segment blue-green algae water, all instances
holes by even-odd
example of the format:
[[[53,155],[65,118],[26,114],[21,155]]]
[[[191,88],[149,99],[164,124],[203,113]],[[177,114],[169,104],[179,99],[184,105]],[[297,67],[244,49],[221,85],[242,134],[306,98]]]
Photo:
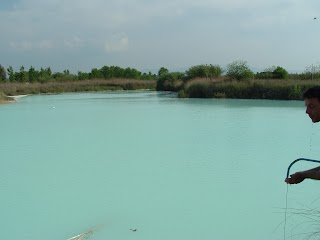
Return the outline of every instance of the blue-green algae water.
[[[230,240],[239,239],[254,240],[301,239],[320,229],[316,210],[320,204],[320,182],[309,180],[297,185],[289,186],[287,202],[287,219],[285,223],[287,185],[284,181],[289,163],[300,157],[320,159],[320,125],[313,124],[305,113],[303,101],[234,100],[228,99],[179,99],[175,94],[163,92],[124,92],[78,93],[54,95],[38,95],[21,98],[14,104],[0,105],[0,127],[1,131],[0,146],[0,239],[17,240],[49,240],[68,239],[93,227],[99,226],[90,239],[103,240]],[[314,163],[298,162],[291,168],[292,172],[318,166]]]

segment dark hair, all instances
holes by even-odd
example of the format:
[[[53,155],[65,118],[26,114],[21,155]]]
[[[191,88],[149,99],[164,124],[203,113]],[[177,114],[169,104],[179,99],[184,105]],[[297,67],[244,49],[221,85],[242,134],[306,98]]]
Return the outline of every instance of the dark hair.
[[[310,98],[318,98],[320,101],[320,86],[315,86],[313,87],[312,87],[306,90],[303,94],[303,99]]]

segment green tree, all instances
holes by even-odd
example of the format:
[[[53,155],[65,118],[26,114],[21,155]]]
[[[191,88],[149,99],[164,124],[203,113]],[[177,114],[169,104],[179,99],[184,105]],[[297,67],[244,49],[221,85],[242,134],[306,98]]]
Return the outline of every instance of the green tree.
[[[43,71],[47,74],[46,75],[50,77],[52,74],[51,68],[49,67],[48,67]]]
[[[7,80],[7,76],[5,68],[0,64],[0,81],[6,81]]]
[[[141,76],[141,72],[133,68],[126,68],[124,71],[124,76],[121,76],[128,79],[139,79]]]
[[[32,83],[38,80],[38,78],[37,80],[39,74],[38,73],[34,68],[34,67],[31,66],[29,69],[28,74],[28,81]]]
[[[54,79],[53,75],[52,77],[52,72],[50,67],[49,67],[45,69],[41,67],[40,70],[41,71],[37,71],[38,77],[37,76],[37,81],[42,82],[40,83],[44,83]]]
[[[78,80],[88,80],[89,78],[89,74],[84,72],[78,71]]]
[[[145,80],[156,80],[157,76],[156,74],[152,74],[149,70],[148,75],[147,73],[143,73],[140,77],[140,79]]]
[[[167,68],[163,67],[161,67],[158,72],[158,76],[161,76],[169,73],[169,70]]]
[[[156,90],[165,91],[177,91],[182,89],[183,85],[183,81],[182,81],[185,77],[185,75],[183,73],[179,72],[170,72],[172,73],[162,74],[162,75],[158,77],[157,83]]]
[[[111,77],[110,71],[110,67],[106,66],[103,66],[100,70],[100,72],[103,78],[106,79],[110,79]]]
[[[186,77],[187,79],[200,78],[208,78],[212,79],[217,77],[221,75],[222,73],[222,68],[218,65],[211,65],[213,64],[207,65],[205,65],[201,64],[203,65],[198,65],[190,67],[186,72]]]
[[[208,76],[210,79],[215,78],[221,76],[221,75],[223,72],[222,68],[218,65],[213,65],[211,64],[207,66],[208,70]]]
[[[230,79],[245,80],[252,79],[254,76],[254,74],[250,69],[246,61],[241,60],[237,60],[227,65],[227,69],[226,74]]]
[[[288,72],[283,68],[279,66],[277,66],[272,73],[273,73],[273,78],[278,79],[287,79],[288,77]]]
[[[9,68],[7,70],[9,77],[9,81],[11,81],[12,82],[16,80],[15,78],[15,74],[13,69],[12,66],[9,66]]]
[[[64,75],[64,74],[60,72],[56,72],[52,74],[53,81],[54,80],[59,81],[63,81]]]
[[[99,69],[95,68],[93,68],[89,74],[89,79],[98,79],[102,78],[102,75]]]
[[[110,69],[112,73],[113,78],[121,78],[125,76],[124,71],[124,69],[120,67],[116,66],[111,66]]]
[[[193,66],[189,68],[186,72],[186,75],[188,79],[197,78],[207,78],[209,76],[209,72],[207,67],[205,66],[207,65],[196,65],[198,66]]]
[[[18,79],[17,80],[22,83],[25,82],[27,82],[28,74],[25,70],[24,66],[21,66],[20,69],[20,71],[18,75]]]

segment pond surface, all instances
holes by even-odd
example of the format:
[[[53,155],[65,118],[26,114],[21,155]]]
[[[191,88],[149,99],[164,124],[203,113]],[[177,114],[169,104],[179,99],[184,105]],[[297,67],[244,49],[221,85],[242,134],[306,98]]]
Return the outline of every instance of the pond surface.
[[[179,99],[173,94],[162,92],[128,92],[88,93],[20,97],[17,104],[0,105],[0,128],[1,132],[0,147],[1,158],[0,165],[0,239],[21,240],[48,240],[67,239],[97,226],[92,239],[132,240],[229,240],[240,239],[253,240],[302,239],[318,229],[316,213],[310,220],[311,213],[315,213],[320,203],[320,182],[308,180],[298,185],[289,186],[287,203],[288,205],[286,227],[284,226],[287,186],[284,182],[287,168],[292,161],[300,157],[320,159],[320,125],[313,124],[304,112],[304,103],[300,101],[279,101],[212,99]],[[291,168],[292,172],[318,166],[314,163],[298,162]]]

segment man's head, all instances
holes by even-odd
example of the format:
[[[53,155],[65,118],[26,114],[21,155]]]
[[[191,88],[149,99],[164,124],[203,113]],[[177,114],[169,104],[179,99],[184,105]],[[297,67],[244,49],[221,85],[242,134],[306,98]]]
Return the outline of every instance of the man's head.
[[[311,88],[310,88],[304,92],[303,97],[305,102],[306,110],[306,114],[308,114],[312,121],[313,122],[315,123],[320,121],[320,86],[316,86]]]

